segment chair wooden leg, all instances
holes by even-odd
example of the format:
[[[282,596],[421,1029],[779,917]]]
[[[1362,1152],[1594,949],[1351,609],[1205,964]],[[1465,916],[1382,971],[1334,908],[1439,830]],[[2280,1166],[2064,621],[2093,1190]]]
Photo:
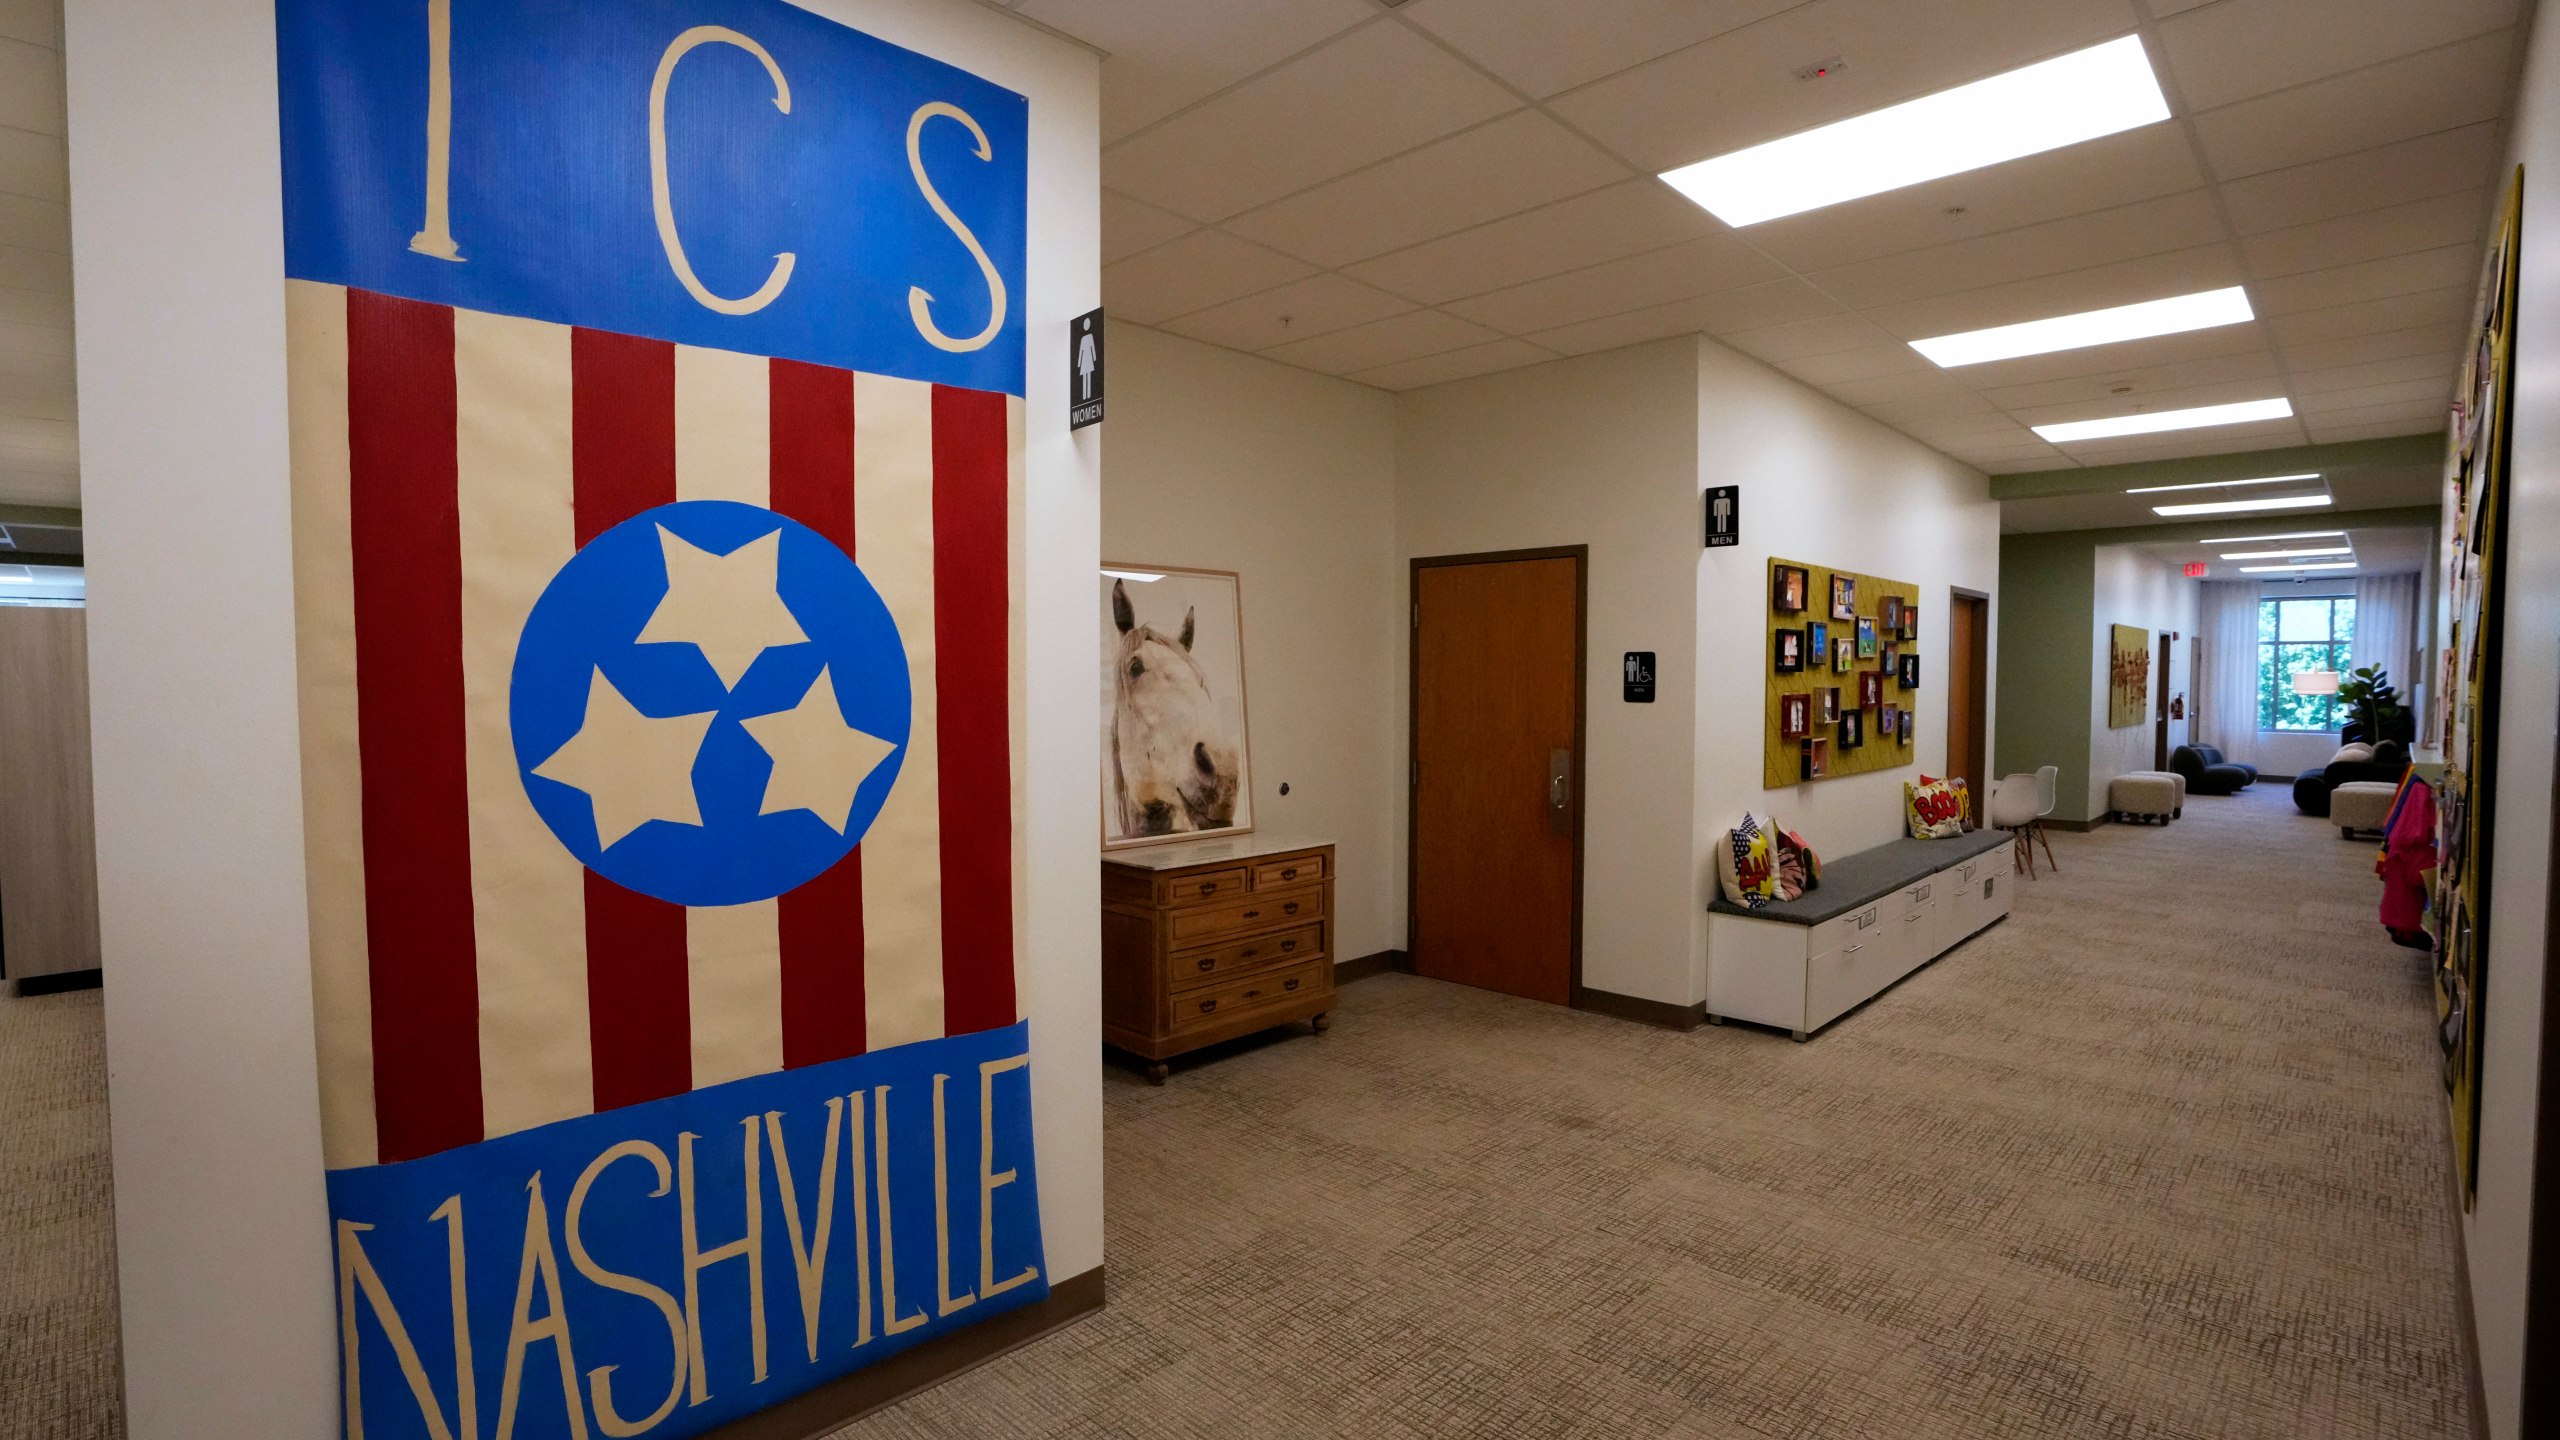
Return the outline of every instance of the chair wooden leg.
[[[2054,859],[2050,848],[2049,837],[2044,824],[2041,818],[2036,821],[2032,833],[2042,844],[2045,852],[2047,868],[2059,873],[2058,863]]]

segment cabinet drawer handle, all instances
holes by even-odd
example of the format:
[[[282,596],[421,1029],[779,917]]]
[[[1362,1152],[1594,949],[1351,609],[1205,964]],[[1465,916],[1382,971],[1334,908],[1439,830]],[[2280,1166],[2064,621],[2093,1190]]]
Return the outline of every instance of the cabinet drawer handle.
[[[1862,944],[1845,947],[1842,953],[1845,955],[1856,953],[1863,948],[1863,942]]]
[[[1258,919],[1261,913],[1259,910],[1250,910],[1243,913],[1242,918],[1249,920]]]
[[[1201,958],[1197,963],[1198,971],[1207,972],[1213,970],[1215,966],[1215,956]]]
[[[1281,870],[1280,878],[1285,881],[1294,879],[1298,872],[1294,866]]]
[[[1284,990],[1293,991],[1298,988],[1301,982],[1296,979],[1289,979],[1284,984]]]
[[[1296,948],[1298,942],[1294,940],[1284,940],[1281,944],[1281,948],[1285,954],[1292,951]]]
[[[1284,915],[1293,915],[1297,913],[1300,907],[1299,902],[1290,902],[1284,905],[1283,910]]]
[[[1258,948],[1248,947],[1238,952],[1239,959],[1250,959],[1256,957],[1259,953]]]
[[[1218,888],[1217,882],[1201,882],[1198,886],[1198,894],[1205,896],[1214,894]]]
[[[1203,1013],[1209,1013],[1216,1009],[1218,1002],[1214,998],[1199,1002],[1199,1010]]]

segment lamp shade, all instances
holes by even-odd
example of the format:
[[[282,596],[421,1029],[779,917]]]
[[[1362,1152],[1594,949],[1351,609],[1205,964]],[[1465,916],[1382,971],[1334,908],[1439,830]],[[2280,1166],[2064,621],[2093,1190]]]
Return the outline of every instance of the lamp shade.
[[[2306,696],[2334,695],[2338,692],[2341,677],[2339,672],[2331,670],[2299,671],[2291,677],[2292,688],[2296,694]]]

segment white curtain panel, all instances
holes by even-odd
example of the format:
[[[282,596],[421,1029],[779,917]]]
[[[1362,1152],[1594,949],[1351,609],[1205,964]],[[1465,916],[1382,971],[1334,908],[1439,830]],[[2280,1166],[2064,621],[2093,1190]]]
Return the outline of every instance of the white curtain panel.
[[[2257,764],[2259,714],[2258,695],[2258,638],[2260,586],[2253,581],[2207,581],[2200,584],[2199,661],[2194,679],[2195,709],[2190,728],[2198,742],[2218,747],[2230,762]]]
[[[2414,653],[2418,597],[2418,577],[2413,573],[2358,578],[2355,582],[2356,617],[2351,669],[2380,664],[2388,670],[2391,683],[2400,691],[2403,704],[2414,705],[2416,674]]]

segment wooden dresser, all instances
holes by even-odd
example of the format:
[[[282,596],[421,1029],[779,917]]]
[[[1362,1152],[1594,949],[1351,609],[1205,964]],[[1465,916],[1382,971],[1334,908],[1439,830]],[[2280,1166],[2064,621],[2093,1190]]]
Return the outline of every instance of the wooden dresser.
[[[1305,1018],[1321,1033],[1334,1002],[1331,911],[1334,853],[1330,843],[1295,838],[1244,837],[1114,851],[1102,861],[1103,1032],[1107,1042],[1149,1060],[1149,1081],[1164,1084],[1168,1057]]]

